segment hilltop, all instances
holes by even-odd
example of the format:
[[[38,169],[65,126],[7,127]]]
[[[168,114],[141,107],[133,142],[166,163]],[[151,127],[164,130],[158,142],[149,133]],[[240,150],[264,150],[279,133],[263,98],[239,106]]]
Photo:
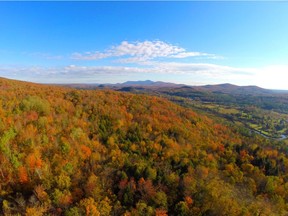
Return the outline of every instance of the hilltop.
[[[0,166],[1,214],[8,215],[119,215],[203,215],[253,215],[260,212],[264,215],[287,215],[287,174],[288,160],[284,144],[280,146],[275,142],[247,133],[242,132],[236,127],[223,125],[188,108],[184,108],[165,99],[153,96],[119,92],[111,90],[81,90],[0,79]]]

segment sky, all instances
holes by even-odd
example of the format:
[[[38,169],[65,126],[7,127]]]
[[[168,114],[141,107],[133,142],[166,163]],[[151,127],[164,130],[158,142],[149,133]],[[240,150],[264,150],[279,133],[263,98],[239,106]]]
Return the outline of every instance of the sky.
[[[0,2],[0,77],[43,83],[120,83],[130,80],[146,80],[161,81],[194,85],[229,83],[240,85],[256,85],[264,88],[277,89],[288,89],[288,2],[282,1],[241,2],[225,1],[155,2],[151,1],[143,2],[134,1],[124,2],[24,2]]]

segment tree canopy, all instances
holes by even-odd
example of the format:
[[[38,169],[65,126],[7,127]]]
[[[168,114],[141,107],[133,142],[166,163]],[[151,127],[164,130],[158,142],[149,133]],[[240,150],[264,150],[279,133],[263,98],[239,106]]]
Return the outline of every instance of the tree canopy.
[[[0,79],[0,190],[1,214],[6,215],[155,215],[287,215],[288,161],[286,150],[259,136],[244,136],[235,128],[223,125],[207,117],[158,97],[117,92],[110,90],[79,90]]]

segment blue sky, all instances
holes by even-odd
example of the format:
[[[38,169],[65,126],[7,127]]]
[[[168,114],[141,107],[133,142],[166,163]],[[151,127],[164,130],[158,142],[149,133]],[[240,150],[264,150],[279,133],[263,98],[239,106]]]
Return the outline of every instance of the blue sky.
[[[43,83],[115,83],[130,80],[145,80],[164,81],[194,85],[226,83],[231,83],[239,85],[256,85],[267,88],[282,89],[288,89],[288,26],[288,2],[282,2],[188,2],[150,2],[0,2],[0,76],[10,78]]]

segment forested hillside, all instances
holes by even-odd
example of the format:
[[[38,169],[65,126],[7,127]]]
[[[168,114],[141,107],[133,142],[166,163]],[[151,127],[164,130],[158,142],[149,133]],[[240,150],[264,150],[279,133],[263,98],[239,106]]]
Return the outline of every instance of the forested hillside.
[[[224,126],[191,110],[157,97],[118,92],[110,90],[79,90],[0,79],[0,189],[1,215],[65,215],[69,216],[86,215],[162,215],[288,215],[288,159],[285,147],[259,136],[242,135],[237,128]]]
[[[159,86],[155,85],[153,88],[149,86],[127,86],[123,87],[119,86],[107,86],[104,88],[110,88],[118,91],[139,94],[146,94],[163,97],[182,106],[191,108],[205,115],[209,115],[213,118],[223,119],[235,125],[235,124],[240,125],[250,130],[269,138],[281,140],[288,138],[288,96],[287,91],[280,91],[264,89],[254,86],[237,86],[229,84],[222,84],[220,85],[194,86],[184,86],[180,87],[176,85],[168,87]],[[98,89],[102,89],[103,87],[98,86]]]

